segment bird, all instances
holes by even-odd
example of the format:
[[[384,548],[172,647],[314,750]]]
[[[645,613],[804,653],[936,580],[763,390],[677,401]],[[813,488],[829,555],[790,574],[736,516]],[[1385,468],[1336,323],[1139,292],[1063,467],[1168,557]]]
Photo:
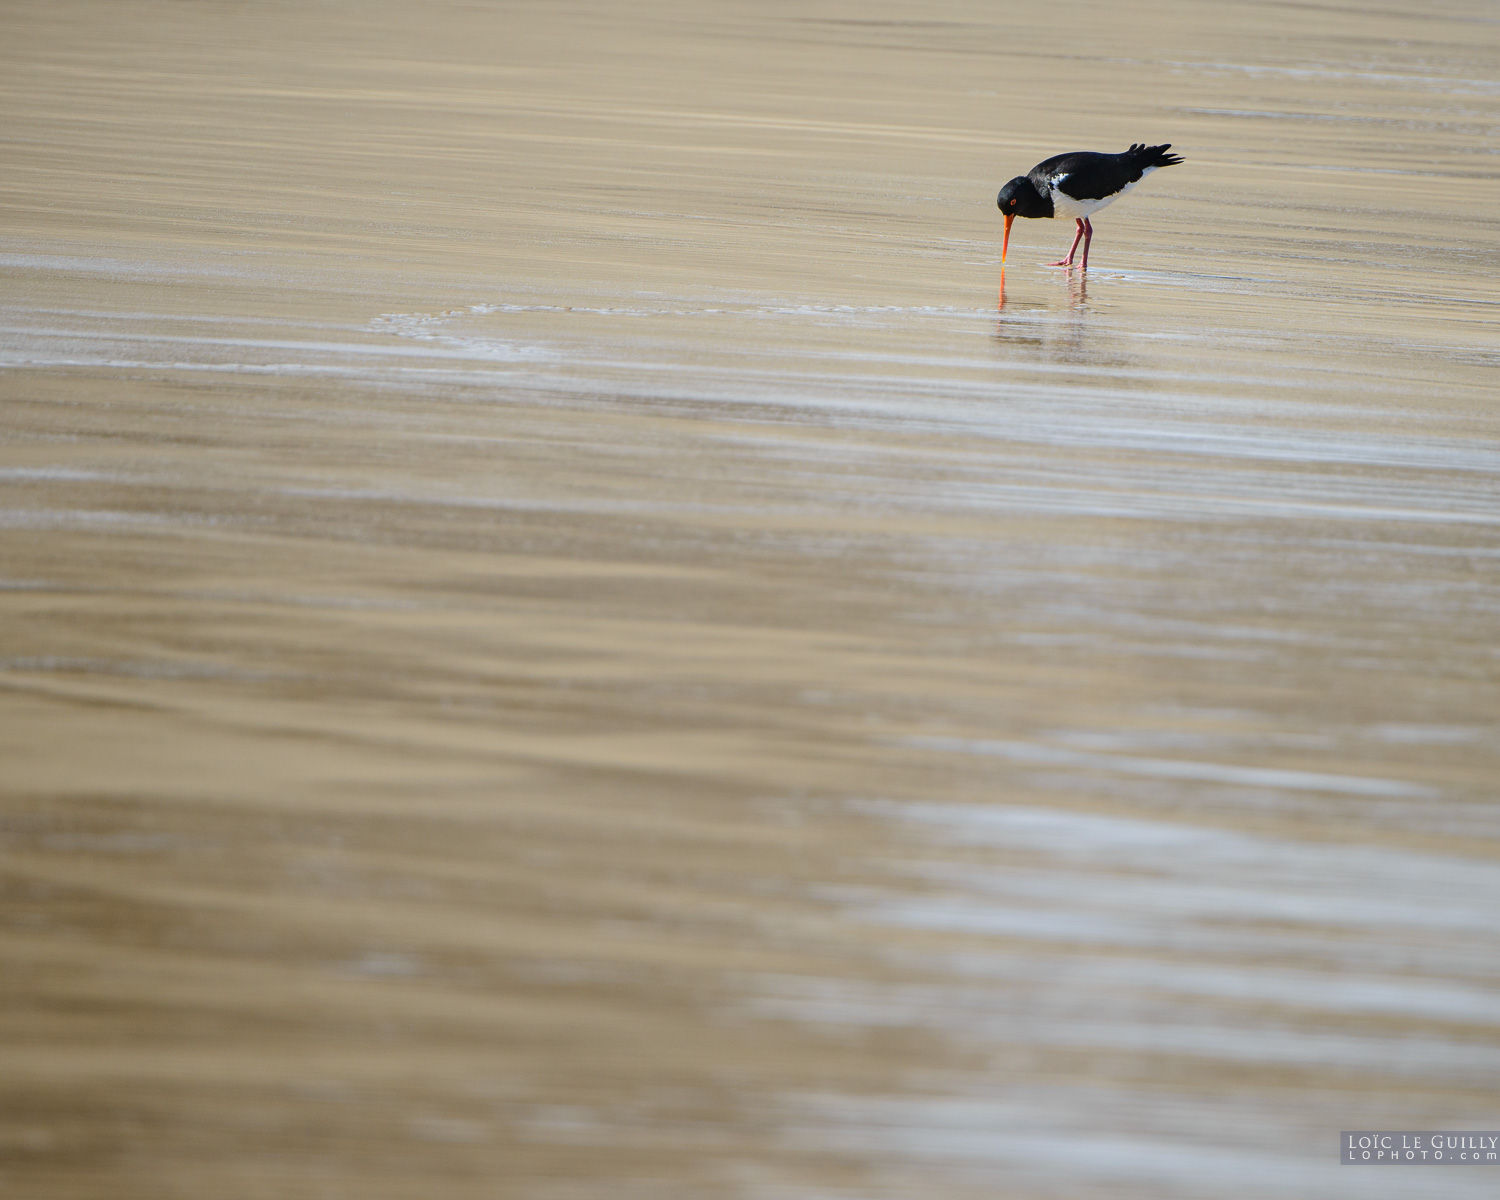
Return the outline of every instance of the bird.
[[[1036,165],[1026,175],[1013,178],[998,193],[997,204],[1005,219],[1002,261],[1004,265],[1012,222],[1018,216],[1029,218],[1075,219],[1075,236],[1067,258],[1046,265],[1071,267],[1080,239],[1084,240],[1081,268],[1086,270],[1092,233],[1090,216],[1133,188],[1143,177],[1158,168],[1182,163],[1182,156],[1168,153],[1171,143],[1155,146],[1134,143],[1124,153],[1072,152],[1053,156]]]

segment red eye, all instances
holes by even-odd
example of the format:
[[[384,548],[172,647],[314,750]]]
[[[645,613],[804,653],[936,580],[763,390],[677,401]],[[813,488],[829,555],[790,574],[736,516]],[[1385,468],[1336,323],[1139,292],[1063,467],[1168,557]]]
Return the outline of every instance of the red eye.
[[[1010,206],[1014,207],[1017,202],[1014,198],[1009,202]]]

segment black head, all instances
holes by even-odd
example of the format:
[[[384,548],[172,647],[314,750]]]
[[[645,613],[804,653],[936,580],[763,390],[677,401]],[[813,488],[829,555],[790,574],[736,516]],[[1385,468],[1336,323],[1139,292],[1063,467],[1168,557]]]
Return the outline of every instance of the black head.
[[[1021,175],[1007,182],[998,194],[997,204],[1004,218],[1004,237],[1002,245],[1002,265],[1006,258],[1011,227],[1015,217],[1052,217],[1053,208],[1050,198],[1041,196],[1028,178]]]
[[[1051,200],[1041,195],[1026,176],[1018,176],[1006,183],[998,193],[997,206],[1006,217],[1052,217]]]

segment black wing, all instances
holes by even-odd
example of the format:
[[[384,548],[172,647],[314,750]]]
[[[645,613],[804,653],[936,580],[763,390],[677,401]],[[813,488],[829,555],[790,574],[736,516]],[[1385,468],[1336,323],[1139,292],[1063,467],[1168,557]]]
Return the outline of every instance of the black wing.
[[[1158,146],[1133,145],[1126,152],[1115,154],[1088,152],[1073,152],[1052,157],[1034,167],[1028,176],[1038,191],[1045,196],[1053,186],[1078,200],[1103,199],[1117,194],[1128,185],[1139,180],[1147,168],[1175,165],[1182,161],[1180,156],[1166,153],[1170,148],[1170,143]]]

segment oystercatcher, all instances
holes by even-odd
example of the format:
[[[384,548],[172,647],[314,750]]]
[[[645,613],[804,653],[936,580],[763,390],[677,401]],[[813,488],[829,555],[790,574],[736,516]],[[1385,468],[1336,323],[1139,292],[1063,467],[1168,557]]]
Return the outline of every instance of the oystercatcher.
[[[1011,179],[1000,191],[997,202],[1005,220],[1002,265],[1006,256],[1011,225],[1016,216],[1031,218],[1075,219],[1076,233],[1067,258],[1047,265],[1071,267],[1080,238],[1084,245],[1081,267],[1086,269],[1092,233],[1090,216],[1133,188],[1144,176],[1159,167],[1175,165],[1183,161],[1179,155],[1167,153],[1171,144],[1155,146],[1134,144],[1124,153],[1073,152],[1054,156],[1034,166],[1028,174]]]

